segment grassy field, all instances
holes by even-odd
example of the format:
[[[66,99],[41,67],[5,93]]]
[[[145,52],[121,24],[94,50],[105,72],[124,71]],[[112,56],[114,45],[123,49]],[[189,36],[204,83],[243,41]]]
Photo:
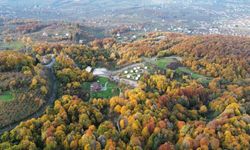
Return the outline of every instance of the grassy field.
[[[5,93],[4,91],[1,95],[0,93],[0,101],[7,102],[12,101],[14,99],[14,95],[11,93],[13,92],[7,91]]]
[[[186,67],[180,67],[176,70],[178,70],[185,73],[190,74],[192,78],[196,79],[201,78],[207,78],[205,76],[198,74],[194,72]]]
[[[171,63],[177,61],[173,58],[159,58],[161,59],[157,59],[154,63],[156,65],[160,68],[162,69],[166,69],[167,68],[165,67]]]
[[[186,67],[180,67],[176,69],[176,72],[183,73],[188,75],[192,77],[191,78],[195,79],[200,82],[206,84],[208,84],[209,83],[211,79],[205,76],[194,72],[190,69]],[[165,66],[167,66],[171,63],[177,61],[175,58],[171,57],[164,57],[166,58],[162,58],[155,61],[155,63],[158,67],[162,69],[166,69],[167,67]]]
[[[209,83],[210,81],[211,80],[207,77],[196,73],[189,69],[190,68],[184,67],[179,67],[179,68],[175,70],[178,72],[180,72],[185,73],[189,75],[194,79],[200,80],[202,83]]]
[[[106,85],[107,86],[105,90],[96,92],[92,92],[90,91],[90,87],[92,83],[90,82],[86,82],[82,84],[82,88],[87,91],[90,92],[90,99],[97,98],[111,98],[111,97],[119,95],[120,91],[119,88],[116,83],[115,83],[111,81],[107,78],[101,77],[99,77],[95,80],[98,82],[103,86],[101,87],[105,87],[105,83]]]

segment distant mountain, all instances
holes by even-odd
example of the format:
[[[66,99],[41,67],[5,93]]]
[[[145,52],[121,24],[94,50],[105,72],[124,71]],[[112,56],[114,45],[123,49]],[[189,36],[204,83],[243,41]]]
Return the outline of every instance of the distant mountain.
[[[85,17],[88,14],[95,14],[93,15],[103,14],[103,11],[108,12],[116,11],[117,10],[121,11],[123,9],[127,9],[138,8],[148,6],[157,5],[170,2],[171,1],[163,0],[1,0],[0,3],[0,7],[4,5],[11,8],[15,11],[29,11],[34,12],[37,10],[42,11],[46,10],[47,11],[53,11],[60,12],[64,14],[77,14],[75,13],[84,14]]]
[[[82,10],[85,9],[107,9],[105,10],[114,9],[126,8],[130,7],[132,8],[136,6],[149,6],[154,5],[171,4],[175,3],[176,4],[185,4],[183,5],[192,4],[198,4],[202,5],[213,4],[225,4],[229,3],[244,4],[250,4],[249,0],[1,0],[0,5],[6,5],[10,7],[19,8],[42,8],[63,9],[67,9],[72,8],[75,12],[76,8],[78,8]]]
[[[235,18],[243,17],[250,14],[250,0],[0,0],[0,15],[10,18],[32,18],[42,20],[53,20],[76,21],[88,21],[102,27],[105,24],[109,26],[112,25],[123,24],[128,25],[129,23],[148,24],[158,27],[152,27],[152,29],[157,29],[159,26],[165,28],[166,24],[172,29],[175,25],[180,26],[186,24],[182,27],[187,29],[191,28],[198,28],[194,25],[200,26],[207,29],[207,27],[203,27],[204,23],[198,21],[204,21],[210,24],[218,20],[229,19],[235,20]],[[184,29],[179,28],[180,30]]]

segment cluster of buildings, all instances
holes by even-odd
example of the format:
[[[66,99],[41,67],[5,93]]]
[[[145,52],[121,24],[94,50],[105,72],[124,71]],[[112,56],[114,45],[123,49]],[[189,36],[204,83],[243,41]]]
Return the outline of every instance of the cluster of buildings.
[[[50,34],[46,32],[43,32],[42,35],[44,37],[50,37],[58,39],[68,39],[72,36],[71,35],[70,33],[58,34],[60,33]]]
[[[134,67],[133,69],[129,70],[125,70],[123,76],[125,76],[126,79],[130,79],[138,81],[140,78],[142,73],[146,71],[148,68],[147,66],[142,67],[138,66],[139,67]]]

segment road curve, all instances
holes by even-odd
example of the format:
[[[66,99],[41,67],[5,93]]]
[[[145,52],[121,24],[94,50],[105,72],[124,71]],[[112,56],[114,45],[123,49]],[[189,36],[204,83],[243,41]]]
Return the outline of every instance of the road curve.
[[[95,76],[106,77],[113,81],[121,83],[126,84],[132,87],[137,87],[138,85],[138,83],[136,81],[128,79],[122,78],[120,78],[117,74],[121,73],[131,68],[137,67],[142,65],[146,63],[148,63],[152,64],[152,61],[156,61],[157,57],[155,56],[156,57],[148,58],[144,57],[142,62],[129,65],[120,69],[113,71],[111,71],[105,68],[98,68],[94,69],[93,74]],[[161,57],[164,58],[173,58],[179,60],[177,61],[182,61],[182,58],[178,56],[169,56],[167,57]]]
[[[135,63],[137,64],[133,64],[120,69],[115,71],[111,71],[106,69],[107,68],[98,68],[94,69],[93,74],[95,76],[105,77],[108,78],[113,81],[125,84],[135,88],[136,87],[138,86],[138,83],[135,81],[123,78],[120,78],[117,74],[121,73],[130,68],[136,67],[141,65],[144,63]]]
[[[6,126],[0,129],[0,135],[2,135],[5,131],[9,131],[13,129],[18,125],[20,124],[20,122],[26,121],[33,118],[37,118],[43,115],[47,107],[53,105],[54,102],[56,98],[56,93],[57,87],[56,82],[56,78],[52,68],[55,62],[55,58],[52,58],[52,61],[48,64],[43,66],[48,69],[48,77],[50,81],[49,80],[50,87],[48,99],[46,101],[37,111],[22,119]]]
[[[53,57],[51,62],[48,64],[43,66],[49,70],[49,74],[50,84],[49,97],[45,104],[44,104],[34,113],[26,117],[19,121],[17,121],[0,129],[0,135],[4,133],[5,131],[9,131],[16,127],[16,126],[20,124],[20,122],[28,120],[33,118],[37,118],[44,114],[45,109],[46,111],[47,106],[52,106],[56,98],[56,92],[57,88],[56,83],[56,78],[52,68],[55,62],[55,58]],[[125,84],[129,85],[133,87],[137,87],[138,85],[139,84],[135,81],[127,79],[120,78],[119,76],[115,75],[116,74],[120,73],[130,68],[136,67],[141,65],[147,62],[151,63],[151,61],[156,59],[156,57],[151,57],[153,58],[144,58],[144,61],[140,63],[132,64],[125,67],[117,70],[115,71],[110,71],[105,68],[96,68],[93,73],[96,76],[100,76],[109,78],[111,80]],[[171,56],[172,58],[176,58],[177,60],[182,61],[182,58],[177,56]]]

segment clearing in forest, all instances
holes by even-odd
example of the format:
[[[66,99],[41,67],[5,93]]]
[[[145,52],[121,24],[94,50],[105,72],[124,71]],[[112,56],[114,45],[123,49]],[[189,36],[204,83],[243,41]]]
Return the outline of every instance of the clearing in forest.
[[[0,101],[7,102],[12,101],[14,98],[14,96],[12,92],[9,91],[5,91],[7,92],[2,92],[4,93],[0,94]]]
[[[116,83],[111,81],[107,78],[103,77],[97,77],[96,81],[94,82],[86,82],[82,84],[82,88],[90,93],[90,99],[97,98],[111,98],[111,97],[119,95],[120,91],[120,90]],[[91,89],[92,87],[95,89],[93,90]],[[92,86],[97,86],[95,87]]]

